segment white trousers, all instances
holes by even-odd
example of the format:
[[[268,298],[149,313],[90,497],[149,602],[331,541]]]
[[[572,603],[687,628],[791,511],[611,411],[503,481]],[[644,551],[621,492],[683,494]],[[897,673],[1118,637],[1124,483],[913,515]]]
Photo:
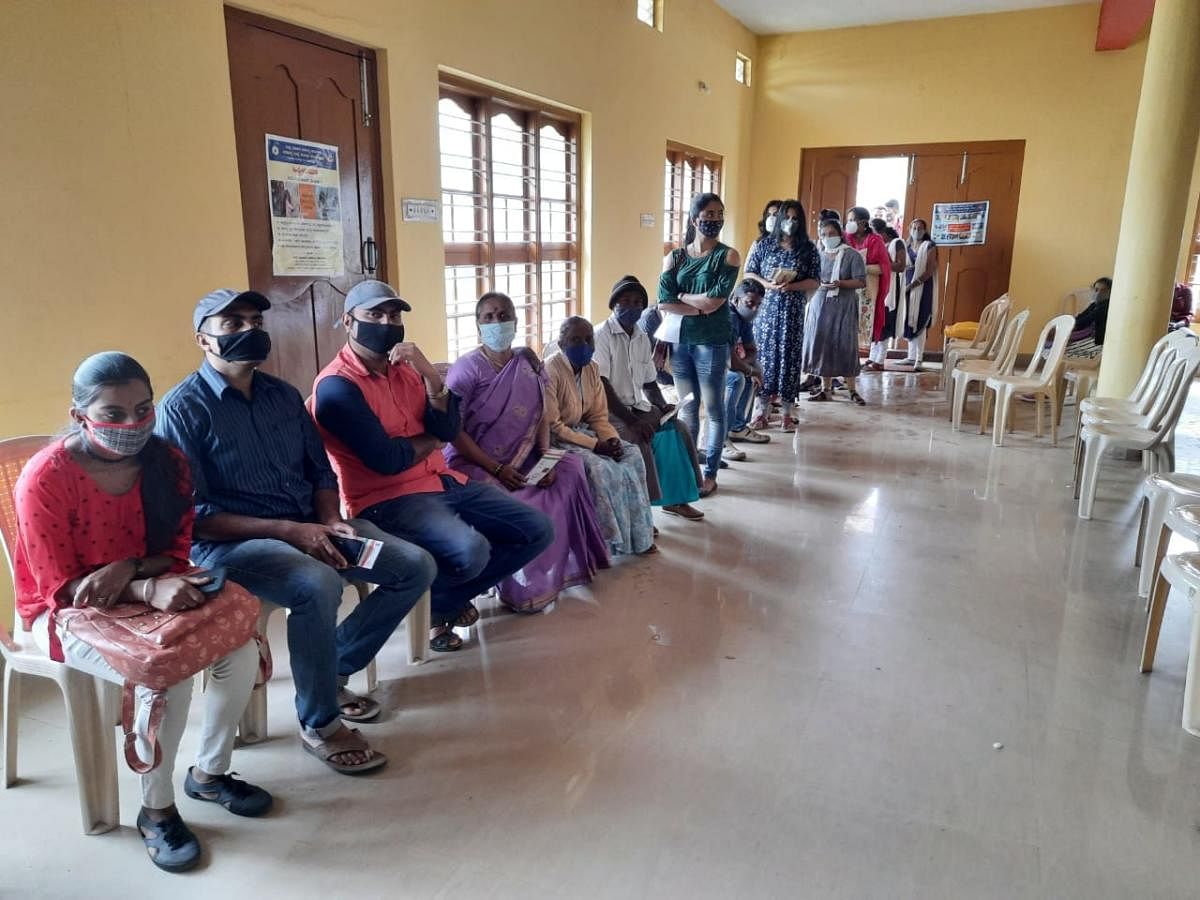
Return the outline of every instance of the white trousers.
[[[916,336],[908,341],[907,354],[907,358],[919,364],[923,361],[923,355],[926,343],[928,333],[928,329],[924,329]]]
[[[869,360],[880,365],[886,364],[887,355],[887,340],[872,342],[870,346]]]
[[[207,774],[220,775],[229,770],[236,731],[254,685],[259,657],[256,644],[253,639],[211,666],[205,713],[196,765]],[[157,734],[162,756],[160,765],[141,778],[143,805],[151,809],[162,809],[174,804],[173,776],[177,754],[187,721],[193,688],[193,678],[188,678],[167,689],[163,719]],[[107,663],[99,652],[72,634],[59,630],[65,663],[76,669],[119,685],[124,685],[124,678]],[[138,738],[137,750],[141,759],[150,761],[152,750],[145,739],[149,715],[149,690],[138,686],[134,730]],[[37,645],[49,654],[48,612],[43,614],[33,623],[33,635]]]

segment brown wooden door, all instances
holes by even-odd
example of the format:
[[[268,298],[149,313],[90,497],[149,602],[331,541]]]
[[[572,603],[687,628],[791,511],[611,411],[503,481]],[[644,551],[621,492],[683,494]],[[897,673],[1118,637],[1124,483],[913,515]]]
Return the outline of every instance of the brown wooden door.
[[[846,210],[855,206],[859,156],[837,148],[831,149],[805,150],[802,155],[799,198],[809,217],[809,235],[816,238],[820,210],[826,208],[835,210],[844,217]]]
[[[373,52],[285,24],[226,8],[226,23],[234,117],[250,287],[264,293],[272,302],[266,325],[272,336],[273,352],[264,369],[281,376],[307,394],[319,369],[333,357],[346,338],[334,325],[341,317],[345,292],[364,277],[386,278],[384,227],[378,124],[373,114],[377,107],[375,58]],[[266,133],[338,146],[339,152],[340,213],[343,231],[343,274],[330,276],[274,275],[265,149]]]
[[[906,220],[919,217],[931,222],[934,203],[980,201],[990,201],[987,236],[983,245],[939,248],[940,309],[929,335],[929,349],[941,347],[943,326],[960,321],[977,321],[985,305],[1008,290],[1023,153],[1015,148],[997,152],[963,152],[955,154],[919,155],[914,158],[906,207]]]
[[[958,201],[963,158],[959,154],[920,154],[910,159],[910,181],[904,207],[904,226],[906,231],[913,218],[920,218],[931,224],[933,203]],[[958,250],[938,248],[939,274],[939,312],[928,332],[927,349],[936,350],[942,346],[942,328],[945,323],[957,321],[951,311],[955,302],[946,280],[947,272],[953,268],[953,256]]]

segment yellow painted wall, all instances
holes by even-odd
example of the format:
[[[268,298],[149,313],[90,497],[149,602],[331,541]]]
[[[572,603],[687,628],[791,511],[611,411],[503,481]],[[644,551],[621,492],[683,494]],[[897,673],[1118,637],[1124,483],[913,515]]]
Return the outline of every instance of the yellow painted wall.
[[[0,171],[4,173],[0,242],[3,326],[0,330],[0,434],[55,431],[65,423],[70,374],[82,357],[101,349],[122,348],[146,364],[160,394],[199,362],[190,337],[190,311],[198,297],[217,286],[245,284],[246,272],[222,4],[219,0],[6,0],[0,15]],[[252,0],[239,6],[381,50],[385,166],[392,280],[416,308],[407,321],[411,334],[439,359],[445,351],[441,231],[436,225],[400,223],[399,197],[439,197],[436,109],[439,65],[471,74],[584,111],[590,140],[584,215],[588,248],[584,292],[594,318],[604,318],[609,286],[628,271],[650,282],[660,270],[664,148],[668,138],[715,151],[726,156],[726,201],[733,210],[744,200],[753,94],[732,79],[735,51],[755,54],[756,38],[710,0],[668,0],[662,34],[636,21],[634,0],[402,0],[339,0],[335,3]],[[640,212],[656,214],[655,229],[639,228]],[[727,240],[744,245],[733,216]],[[703,78],[712,90],[703,95],[696,85]]]
[[[948,141],[1024,139],[1026,144],[1010,286],[1015,303],[1033,309],[1032,345],[1042,322],[1057,310],[1062,294],[1112,270],[1145,51],[1145,39],[1125,51],[1104,53],[1094,51],[1098,6],[1089,4],[1014,13],[974,16],[760,38],[750,193],[753,200],[796,194],[801,148]]]

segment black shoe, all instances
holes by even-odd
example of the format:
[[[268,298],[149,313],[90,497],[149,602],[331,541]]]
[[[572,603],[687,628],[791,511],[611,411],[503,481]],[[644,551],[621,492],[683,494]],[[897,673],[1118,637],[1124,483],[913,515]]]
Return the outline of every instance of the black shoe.
[[[719,468],[724,469],[729,469],[729,463],[723,459],[719,462]]]
[[[190,766],[185,779],[184,788],[185,794],[192,799],[217,803],[236,815],[248,817],[257,817],[266,813],[271,807],[273,799],[270,793],[263,789],[236,778],[232,774],[222,775],[209,782],[199,782],[193,776]]]
[[[157,822],[151,819],[143,809],[137,818],[137,826],[152,862],[161,869],[175,873],[187,871],[195,867],[201,859],[201,850],[199,842],[177,813],[165,821]]]
[[[810,392],[817,388],[819,388],[821,384],[821,379],[816,376],[810,375],[803,381],[799,387],[799,392]]]

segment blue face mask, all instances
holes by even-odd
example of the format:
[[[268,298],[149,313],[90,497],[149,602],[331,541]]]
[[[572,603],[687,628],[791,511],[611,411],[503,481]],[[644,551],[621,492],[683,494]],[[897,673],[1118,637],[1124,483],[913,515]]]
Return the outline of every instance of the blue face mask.
[[[504,322],[496,322],[484,323],[479,326],[481,340],[486,347],[495,352],[504,352],[510,348],[515,338],[516,330],[516,324],[514,320]]]
[[[587,344],[581,344],[563,347],[562,352],[575,369],[581,369],[590,363],[594,354],[594,347]]]
[[[636,325],[640,319],[643,310],[636,307],[618,307],[616,310],[616,317],[618,321],[624,328],[629,329]]]

